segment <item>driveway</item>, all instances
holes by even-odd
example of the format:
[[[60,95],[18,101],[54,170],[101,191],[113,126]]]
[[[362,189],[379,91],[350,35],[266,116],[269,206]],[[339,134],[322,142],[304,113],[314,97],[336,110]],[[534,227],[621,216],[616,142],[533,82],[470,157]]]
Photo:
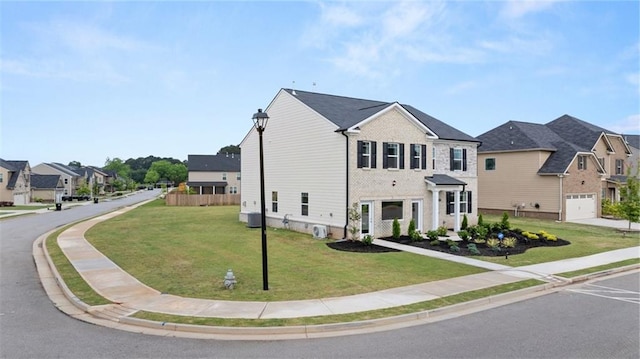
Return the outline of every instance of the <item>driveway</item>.
[[[602,218],[591,218],[589,219],[581,219],[568,221],[568,222],[598,226],[614,228],[619,229],[629,229],[629,222],[626,220],[618,220]],[[640,231],[640,223],[631,222],[631,229],[634,230]]]

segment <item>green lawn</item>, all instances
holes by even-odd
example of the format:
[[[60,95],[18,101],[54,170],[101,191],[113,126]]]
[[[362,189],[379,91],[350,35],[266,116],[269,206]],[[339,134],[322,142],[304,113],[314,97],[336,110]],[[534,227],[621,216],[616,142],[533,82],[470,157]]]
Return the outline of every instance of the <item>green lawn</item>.
[[[571,245],[556,247],[541,247],[529,249],[524,253],[510,256],[506,260],[504,256],[498,257],[476,257],[479,259],[511,266],[519,266],[542,263],[570,258],[580,257],[612,250],[640,245],[640,234],[636,233],[624,236],[619,232],[611,228],[584,225],[580,224],[560,222],[520,217],[509,217],[511,228],[519,228],[525,231],[536,232],[543,230],[560,238],[570,241]],[[499,222],[502,216],[495,216],[483,215],[484,222]]]
[[[0,207],[0,210],[9,210],[24,211],[37,210],[45,208],[54,207],[55,207],[55,204],[51,204],[47,205],[19,205],[7,207]]]
[[[310,235],[279,229],[268,228],[269,291],[262,291],[261,229],[250,229],[238,220],[239,207],[166,207],[162,200],[157,200],[109,220],[98,224],[87,232],[86,237],[99,250],[128,272],[146,284],[162,292],[189,297],[234,300],[255,300],[264,301],[306,299],[349,295],[426,282],[483,272],[482,269],[403,252],[373,254],[343,252],[330,249],[324,240],[313,240]],[[239,283],[233,291],[225,289],[222,282],[228,268],[232,268]]]

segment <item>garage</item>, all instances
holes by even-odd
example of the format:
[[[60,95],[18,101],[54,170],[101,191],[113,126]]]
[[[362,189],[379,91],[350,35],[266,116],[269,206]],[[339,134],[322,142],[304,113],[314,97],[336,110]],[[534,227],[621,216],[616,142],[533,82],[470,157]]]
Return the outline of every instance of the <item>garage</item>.
[[[581,219],[596,218],[597,214],[596,199],[597,196],[594,194],[571,194],[566,196],[566,221]]]

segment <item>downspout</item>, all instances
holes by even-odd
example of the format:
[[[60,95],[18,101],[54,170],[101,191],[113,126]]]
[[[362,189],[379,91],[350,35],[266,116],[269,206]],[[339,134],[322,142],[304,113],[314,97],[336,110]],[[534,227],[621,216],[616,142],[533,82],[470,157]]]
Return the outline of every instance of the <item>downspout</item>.
[[[558,175],[560,181],[560,185],[559,202],[559,208],[560,208],[559,212],[559,216],[558,221],[561,222],[562,222],[563,205],[563,198],[564,200],[563,191],[563,175],[561,174]]]
[[[345,207],[346,221],[345,225],[343,229],[343,238],[347,239],[347,234],[349,222],[349,210],[350,206],[349,201],[349,137],[345,134],[345,130],[342,130],[341,133],[346,139],[346,174],[345,178],[346,182],[346,188]]]

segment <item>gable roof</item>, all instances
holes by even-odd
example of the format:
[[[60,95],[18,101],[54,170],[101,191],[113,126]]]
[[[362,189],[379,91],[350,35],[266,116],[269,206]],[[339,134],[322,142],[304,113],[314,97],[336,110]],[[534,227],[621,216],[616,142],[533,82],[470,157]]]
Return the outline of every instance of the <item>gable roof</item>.
[[[363,121],[397,103],[395,102],[387,102],[355,98],[288,89],[282,89],[304,104],[312,109],[333,123],[338,127],[338,131],[344,131],[357,125]],[[479,142],[477,139],[409,105],[398,104],[441,139],[462,141]]]
[[[241,172],[241,162],[239,154],[218,154],[216,155],[188,155],[188,171],[232,172]]]
[[[31,187],[37,189],[53,189],[58,188],[58,184],[60,183],[60,175],[53,175],[31,174]]]
[[[638,149],[640,149],[640,135],[622,135],[629,146]]]
[[[552,153],[539,170],[537,174],[560,174],[565,172],[577,154],[582,153],[590,153],[603,133],[607,134],[616,135],[615,133],[583,121],[568,115],[564,115],[546,124],[539,124],[515,121],[510,121],[476,137],[483,142],[478,150],[479,153],[535,150],[548,151]],[[598,162],[599,171],[602,171],[601,167]]]
[[[44,164],[66,175],[76,177],[80,176],[81,174],[76,172],[72,167],[67,166],[60,163],[54,163],[46,163]]]
[[[4,167],[11,173],[6,186],[7,189],[14,189],[21,172],[25,170],[29,162],[27,161],[4,160],[0,159],[0,166]]]

